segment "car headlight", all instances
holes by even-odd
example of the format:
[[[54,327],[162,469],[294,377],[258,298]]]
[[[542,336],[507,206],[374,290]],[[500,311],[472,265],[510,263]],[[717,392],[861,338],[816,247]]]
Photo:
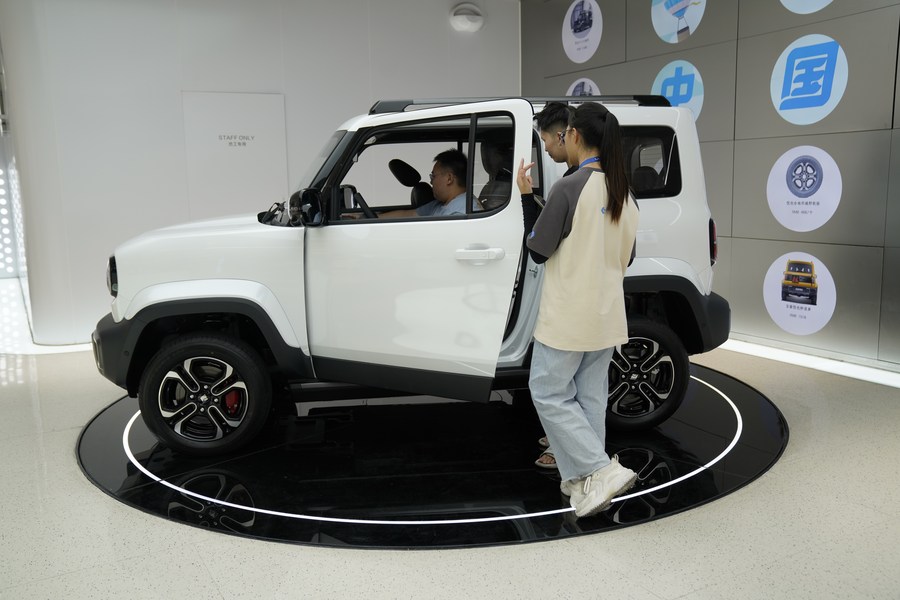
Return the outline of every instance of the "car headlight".
[[[107,281],[107,286],[110,294],[114,297],[116,297],[118,292],[118,280],[115,256],[111,256],[108,261],[106,277]]]

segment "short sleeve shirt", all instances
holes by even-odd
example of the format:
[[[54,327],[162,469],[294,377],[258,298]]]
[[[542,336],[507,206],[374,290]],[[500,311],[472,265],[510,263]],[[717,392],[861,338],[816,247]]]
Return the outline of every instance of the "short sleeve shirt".
[[[466,193],[462,193],[445,204],[441,204],[438,200],[434,200],[416,209],[418,216],[448,216],[465,214]]]
[[[543,344],[559,350],[574,351],[595,351],[622,344],[628,340],[623,285],[624,277],[636,235],[639,214],[635,201],[629,197],[616,224],[606,210],[609,198],[605,174],[601,171],[585,167],[557,182],[551,189],[544,208],[527,240],[528,247],[548,258],[545,265],[541,302],[534,337]]]

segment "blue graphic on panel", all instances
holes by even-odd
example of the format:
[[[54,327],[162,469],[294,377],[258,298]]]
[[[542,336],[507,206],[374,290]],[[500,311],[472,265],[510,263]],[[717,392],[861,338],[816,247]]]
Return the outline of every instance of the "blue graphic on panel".
[[[838,54],[840,47],[838,43],[833,41],[802,47],[798,47],[791,51],[787,58],[781,96],[782,100],[778,110],[791,110],[823,106],[830,100]]]
[[[675,17],[680,19],[684,17],[687,9],[691,3],[687,0],[665,0],[665,8],[671,12]]]
[[[652,0],[650,11],[652,23],[655,31],[661,40],[667,43],[675,44],[687,40],[698,27],[703,17],[707,0]]]
[[[685,74],[682,66],[678,66],[671,77],[663,79],[660,93],[668,99],[673,106],[678,106],[688,102],[692,98],[694,86],[695,77],[693,73]]]
[[[652,94],[665,96],[672,106],[682,106],[690,109],[693,113],[696,120],[699,116],[702,108],[704,97],[704,87],[702,77],[694,65],[687,61],[681,60],[675,60],[661,69],[655,79],[651,89]]]
[[[808,125],[824,119],[838,106],[847,87],[849,76],[849,67],[847,55],[836,40],[820,34],[802,36],[785,48],[774,65],[770,82],[770,92],[773,105],[780,116],[789,122],[798,125]]]

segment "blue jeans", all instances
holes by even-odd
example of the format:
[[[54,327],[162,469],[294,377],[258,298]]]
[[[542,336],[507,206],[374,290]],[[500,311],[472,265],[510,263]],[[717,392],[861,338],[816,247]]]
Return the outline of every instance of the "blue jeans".
[[[585,477],[610,463],[610,459],[605,450],[605,421],[608,393],[608,369],[614,348],[588,352],[563,351],[546,346],[535,340],[529,384],[532,400],[554,453],[562,481]]]

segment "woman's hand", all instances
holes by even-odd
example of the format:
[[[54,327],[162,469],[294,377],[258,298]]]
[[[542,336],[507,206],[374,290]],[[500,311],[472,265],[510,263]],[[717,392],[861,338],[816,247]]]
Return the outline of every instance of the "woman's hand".
[[[521,159],[517,173],[516,182],[521,194],[529,194],[533,193],[533,181],[531,175],[527,172],[536,164],[533,162],[525,166],[524,159]]]

